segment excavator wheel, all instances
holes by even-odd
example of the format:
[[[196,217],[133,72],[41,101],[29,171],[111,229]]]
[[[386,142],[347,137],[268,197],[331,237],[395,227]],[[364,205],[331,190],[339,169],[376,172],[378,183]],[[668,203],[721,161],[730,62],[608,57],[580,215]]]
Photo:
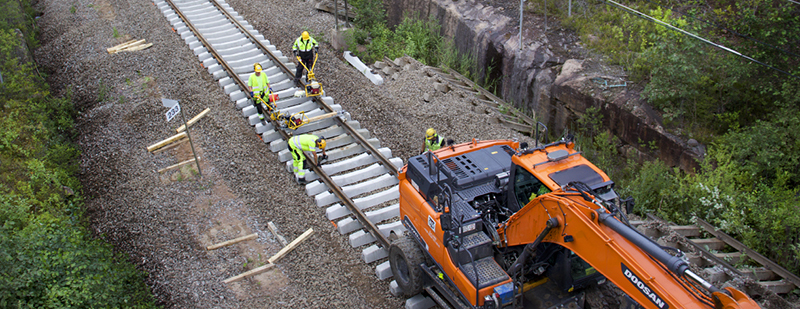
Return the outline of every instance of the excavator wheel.
[[[393,276],[398,285],[402,290],[405,297],[410,297],[420,293],[423,286],[423,273],[419,266],[425,260],[423,253],[415,241],[406,234],[393,241],[390,247],[389,254],[390,264]]]

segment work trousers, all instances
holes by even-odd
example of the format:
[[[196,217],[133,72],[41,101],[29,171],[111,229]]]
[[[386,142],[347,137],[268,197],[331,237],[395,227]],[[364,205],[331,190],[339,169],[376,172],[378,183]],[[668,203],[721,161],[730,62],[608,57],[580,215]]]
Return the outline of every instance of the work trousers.
[[[310,69],[312,68],[314,56],[313,52],[308,52],[306,53],[300,52],[299,55],[301,58],[301,60],[306,67]],[[296,71],[295,78],[299,80],[302,76],[303,72],[305,69],[302,64],[298,64],[296,68]]]
[[[264,115],[264,109],[260,99],[259,101],[256,97],[261,97],[267,101],[268,101],[268,97],[266,93],[260,93],[262,94],[254,93],[254,95],[252,101],[253,105],[255,106],[257,110],[259,115]]]
[[[300,178],[304,178],[305,174],[304,170],[305,171],[307,167],[308,161],[302,149],[296,149],[292,143],[290,143],[290,146],[293,159],[293,170],[296,175]]]

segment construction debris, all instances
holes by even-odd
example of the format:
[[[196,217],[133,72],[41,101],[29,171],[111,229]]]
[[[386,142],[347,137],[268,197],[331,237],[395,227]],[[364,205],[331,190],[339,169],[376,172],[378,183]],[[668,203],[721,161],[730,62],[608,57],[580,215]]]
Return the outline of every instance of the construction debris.
[[[190,126],[197,122],[207,114],[210,112],[210,108],[206,108],[206,109],[188,121],[187,120],[187,125]],[[186,129],[186,125],[181,125],[180,127],[175,130],[179,133],[182,132]]]
[[[153,151],[163,147],[174,142],[187,137],[187,133],[186,132],[182,132],[180,133],[175,135],[155,144],[148,146],[147,149],[149,152],[153,152]]]
[[[156,172],[161,173],[162,173],[179,167],[189,163],[195,162],[195,159],[193,158],[170,166],[159,170]],[[197,159],[199,160],[200,158],[198,157]]]
[[[283,246],[287,246],[287,241],[284,237],[277,233],[277,228],[274,224],[274,223],[270,221],[267,225],[268,228],[271,232],[279,241]]]
[[[207,250],[212,250],[231,245],[240,242],[247,240],[250,240],[258,238],[258,237],[257,233],[253,233],[245,236],[240,237],[206,247]]]
[[[310,228],[305,232],[282,249],[268,260],[268,264],[262,266],[251,270],[233,277],[223,280],[224,283],[229,283],[237,281],[249,276],[259,274],[268,270],[274,267],[276,265],[274,263],[298,246],[302,242],[308,238],[313,234],[313,228]]]
[[[154,44],[150,43],[145,43],[145,38],[140,40],[132,40],[115,46],[107,49],[107,53],[111,54],[123,51],[133,51],[142,50],[150,47]]]

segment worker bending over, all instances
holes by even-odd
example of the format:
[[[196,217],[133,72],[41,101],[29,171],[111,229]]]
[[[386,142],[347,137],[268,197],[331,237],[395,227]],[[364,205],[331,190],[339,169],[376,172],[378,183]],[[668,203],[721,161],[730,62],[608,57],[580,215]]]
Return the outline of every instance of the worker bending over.
[[[266,74],[262,72],[262,66],[258,63],[254,63],[254,73],[249,76],[248,81],[248,89],[250,92],[253,104],[257,109],[258,115],[260,120],[264,120],[264,113],[262,105],[257,97],[267,100],[270,93],[272,93],[272,90],[269,84],[269,80]]]
[[[439,149],[445,145],[445,141],[443,137],[439,136],[434,128],[430,128],[426,130],[426,136],[423,142],[422,150],[419,152],[422,153],[428,150],[434,151]]]
[[[325,152],[326,142],[325,138],[309,134],[304,134],[290,138],[288,143],[293,157],[293,169],[298,183],[303,184],[307,183],[305,177],[305,171],[308,166],[306,152],[310,152],[314,158],[313,162],[310,163],[319,165],[321,160],[327,159],[327,156]],[[317,155],[317,150],[322,150],[322,156],[318,158]]]
[[[297,38],[293,45],[292,50],[298,61],[304,63],[306,68],[312,69],[315,54],[317,54],[319,47],[317,41],[309,35],[308,31],[303,31],[300,37]],[[301,77],[305,68],[299,63],[298,63],[295,76],[295,80],[300,80]]]

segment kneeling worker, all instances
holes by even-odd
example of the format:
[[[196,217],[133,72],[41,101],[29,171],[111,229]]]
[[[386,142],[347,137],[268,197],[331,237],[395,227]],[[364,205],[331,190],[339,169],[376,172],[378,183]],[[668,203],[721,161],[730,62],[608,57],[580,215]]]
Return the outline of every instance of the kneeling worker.
[[[428,150],[433,151],[437,150],[444,146],[445,146],[445,139],[440,136],[437,133],[433,128],[426,129],[426,136],[423,142],[422,149],[419,153],[423,153]]]
[[[326,142],[325,138],[309,134],[304,134],[290,138],[288,143],[293,157],[293,170],[296,176],[296,180],[301,184],[305,184],[306,182],[305,176],[307,158],[305,152],[312,152],[314,159],[311,165],[315,162],[319,165],[319,161],[327,159],[327,156],[325,152]],[[317,155],[317,150],[322,150],[322,156],[318,158]]]

